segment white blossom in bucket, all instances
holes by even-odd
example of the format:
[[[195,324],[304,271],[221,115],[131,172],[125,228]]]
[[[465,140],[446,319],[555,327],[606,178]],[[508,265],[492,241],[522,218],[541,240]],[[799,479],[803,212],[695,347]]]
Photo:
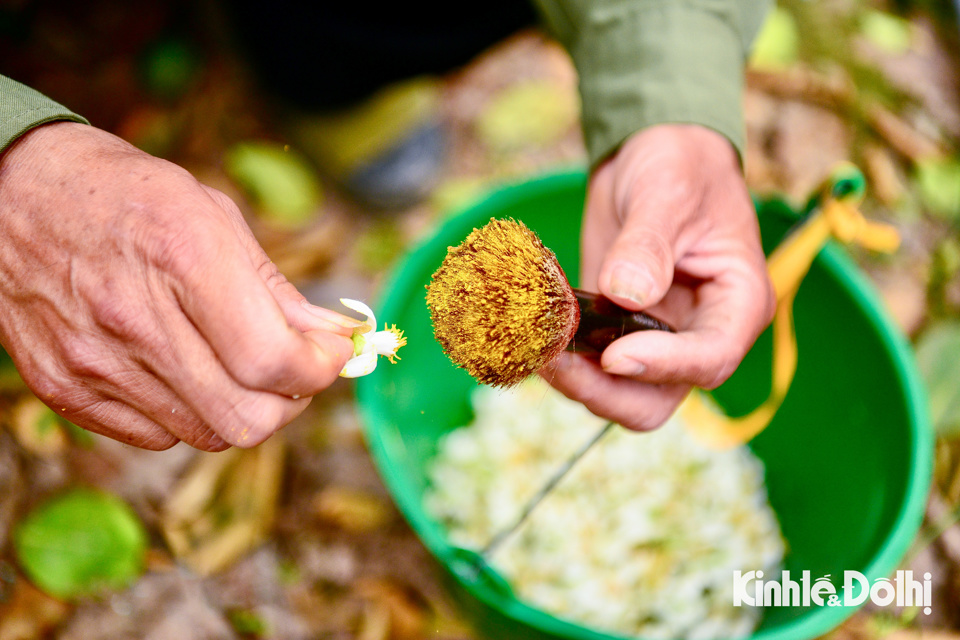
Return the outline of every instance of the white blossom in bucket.
[[[376,331],[376,319],[373,311],[364,303],[356,300],[340,298],[341,304],[365,316],[365,322],[355,329],[351,338],[354,344],[354,356],[348,361],[339,374],[341,377],[352,378],[364,376],[374,371],[377,365],[379,355],[386,356],[391,363],[395,363],[398,358],[397,351],[408,342],[402,331],[397,329],[396,324],[381,331]]]

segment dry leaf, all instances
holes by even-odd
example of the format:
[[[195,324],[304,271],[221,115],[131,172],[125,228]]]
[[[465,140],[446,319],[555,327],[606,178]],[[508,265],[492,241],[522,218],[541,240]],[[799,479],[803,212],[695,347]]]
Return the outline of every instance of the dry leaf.
[[[943,630],[913,629],[902,629],[885,636],[884,640],[960,640],[960,634],[949,631]]]
[[[381,527],[387,523],[392,515],[387,504],[376,496],[359,490],[342,487],[332,486],[323,490],[314,500],[315,513],[322,522],[333,525],[353,533],[362,533],[372,531]]]
[[[27,394],[11,410],[9,420],[9,426],[12,433],[20,445],[26,450],[38,456],[45,457],[57,455],[63,452],[68,444],[68,438],[60,422],[60,417],[33,395]]]
[[[65,619],[71,609],[68,605],[40,591],[25,580],[19,579],[9,599],[0,606],[0,640],[32,640],[43,637]]]
[[[879,202],[888,207],[898,206],[903,198],[905,190],[905,186],[891,152],[881,145],[868,143],[864,147],[863,152],[864,170],[869,180],[871,193]]]
[[[357,635],[357,640],[388,640],[390,637],[390,611],[383,603],[371,602],[364,606]]]
[[[373,603],[377,609],[383,608],[389,613],[388,637],[392,640],[413,640],[424,636],[428,612],[424,603],[411,597],[412,593],[393,582],[381,579],[365,579],[358,581],[356,587],[357,593],[369,602]]]

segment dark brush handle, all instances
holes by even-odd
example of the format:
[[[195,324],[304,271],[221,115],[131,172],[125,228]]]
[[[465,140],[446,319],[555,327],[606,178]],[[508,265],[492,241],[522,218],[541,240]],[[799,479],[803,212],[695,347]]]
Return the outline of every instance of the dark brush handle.
[[[567,346],[568,351],[583,353],[600,353],[613,341],[629,333],[645,330],[675,331],[669,325],[643,312],[634,312],[621,307],[602,295],[574,289],[580,308],[580,320],[576,333]]]

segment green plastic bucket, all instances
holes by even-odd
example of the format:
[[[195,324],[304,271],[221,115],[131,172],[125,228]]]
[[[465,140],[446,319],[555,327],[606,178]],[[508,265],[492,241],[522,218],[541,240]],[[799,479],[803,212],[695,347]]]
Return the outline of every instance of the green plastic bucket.
[[[765,464],[767,489],[788,546],[785,568],[795,577],[807,569],[814,578],[857,570],[871,581],[891,575],[910,545],[921,522],[932,473],[932,436],[925,397],[909,346],[887,316],[873,289],[839,247],[827,246],[818,257],[796,296],[795,318],[800,360],[793,385],[776,418],[750,445]],[[596,639],[616,637],[564,621],[517,600],[497,576],[463,569],[470,561],[448,543],[442,526],[426,514],[421,502],[428,482],[425,470],[441,435],[471,420],[469,396],[477,383],[449,363],[432,335],[424,288],[448,249],[491,217],[511,217],[524,221],[555,251],[567,275],[578,274],[578,237],[586,180],[581,171],[551,175],[496,191],[454,217],[404,260],[392,276],[376,309],[379,317],[403,329],[409,341],[397,366],[382,366],[358,383],[358,397],[370,449],[384,481],[415,532],[446,571],[452,591],[486,637]],[[806,607],[768,607],[753,638],[760,640],[796,640],[812,638],[827,632],[853,613],[854,607],[813,605]],[[714,394],[731,414],[747,412],[764,398],[769,388],[770,331],[762,336],[733,377]],[[781,201],[758,203],[765,250],[769,251],[798,219]]]

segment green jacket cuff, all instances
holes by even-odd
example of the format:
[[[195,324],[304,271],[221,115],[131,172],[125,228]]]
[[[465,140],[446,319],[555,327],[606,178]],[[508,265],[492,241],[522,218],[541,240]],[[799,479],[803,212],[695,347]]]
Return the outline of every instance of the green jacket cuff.
[[[741,3],[696,0],[644,1],[625,2],[616,0],[585,2],[574,0],[538,0],[547,21],[571,55],[579,73],[582,104],[582,123],[591,168],[615,151],[627,137],[648,126],[666,123],[691,123],[709,127],[727,137],[742,156],[745,139],[742,111],[743,72],[749,43],[763,14],[761,1]]]
[[[90,124],[87,120],[36,91],[4,76],[0,75],[0,154],[20,136],[32,128],[53,121],[64,120]]]

